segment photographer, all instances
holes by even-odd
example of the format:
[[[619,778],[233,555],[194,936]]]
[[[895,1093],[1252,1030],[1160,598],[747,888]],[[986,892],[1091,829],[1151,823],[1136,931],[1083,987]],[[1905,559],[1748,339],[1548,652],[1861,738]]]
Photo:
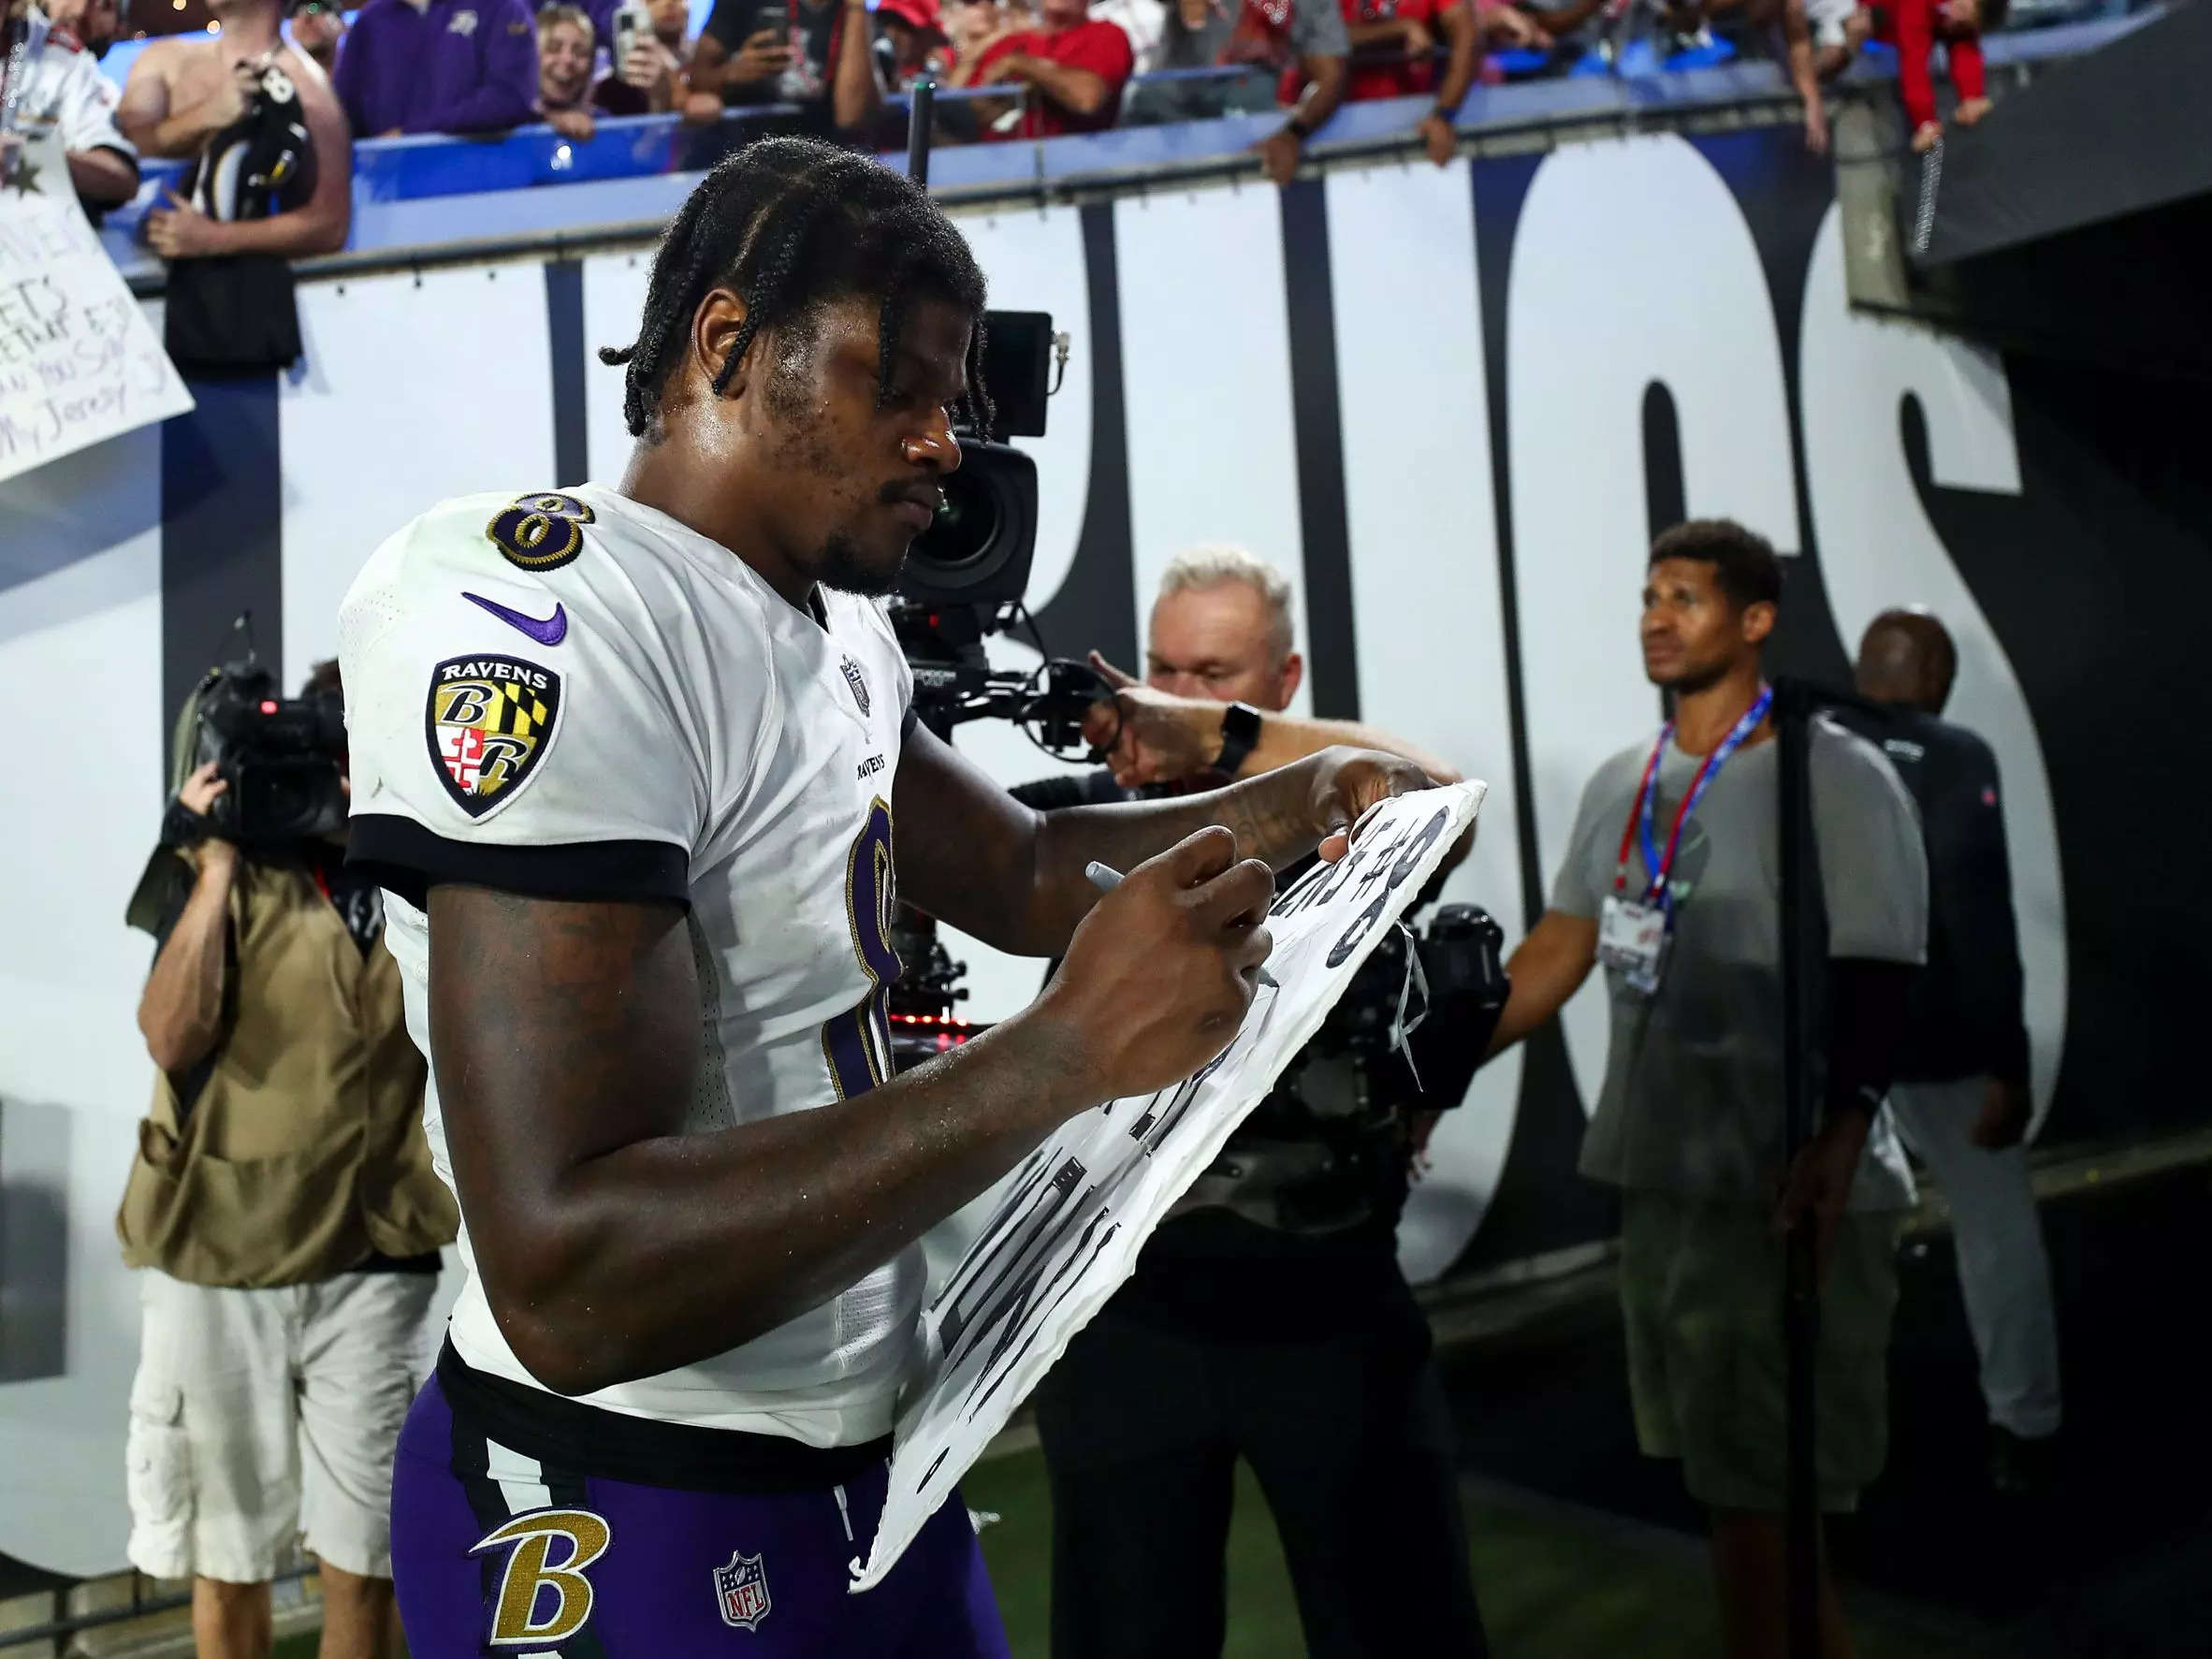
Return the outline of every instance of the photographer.
[[[193,1625],[201,1656],[268,1654],[270,1641],[269,1579],[296,1534],[321,1561],[325,1659],[379,1654],[393,1625],[388,1509],[394,1446],[416,1386],[427,1370],[440,1247],[456,1237],[456,1206],[431,1171],[421,1119],[426,1068],[403,1024],[400,970],[382,943],[382,895],[343,863],[343,759],[229,749],[195,769],[181,787],[142,895],[168,887],[157,919],[133,905],[160,940],[138,1019],[159,1074],[117,1223],[126,1263],[142,1273],[142,1353],[131,1397],[127,1456],[131,1563],[153,1577],[194,1579]],[[248,808],[299,778],[319,779],[316,795],[290,795],[334,830],[290,841],[246,835]],[[326,662],[310,678],[302,706],[231,698],[275,727],[295,715],[337,728],[338,665]],[[196,734],[205,734],[219,684],[201,694]]]
[[[1309,1655],[1476,1654],[1484,1651],[1444,1408],[1425,1322],[1396,1263],[1395,1229],[1416,1148],[1438,1106],[1456,1101],[1444,1057],[1418,1056],[1435,1098],[1425,1101],[1395,1053],[1346,1067],[1316,1042],[1147,1243],[1131,1279],[1071,1345],[1035,1396],[1054,1500],[1053,1651],[1056,1659],[1167,1659],[1219,1653],[1225,1630],[1224,1558],[1237,1459],[1249,1462],[1267,1494],[1295,1585]],[[1303,669],[1292,644],[1289,587],[1278,572],[1240,548],[1206,548],[1181,557],[1167,571],[1150,622],[1144,685],[1095,661],[1118,690],[1093,716],[1092,741],[1112,739],[1111,772],[1042,780],[1013,792],[1031,807],[1053,808],[1175,793],[1218,776],[1253,776],[1346,741],[1400,753],[1445,783],[1459,775],[1415,746],[1360,725],[1285,716]],[[1431,1022],[1440,1034],[1465,1023],[1457,1005]]]

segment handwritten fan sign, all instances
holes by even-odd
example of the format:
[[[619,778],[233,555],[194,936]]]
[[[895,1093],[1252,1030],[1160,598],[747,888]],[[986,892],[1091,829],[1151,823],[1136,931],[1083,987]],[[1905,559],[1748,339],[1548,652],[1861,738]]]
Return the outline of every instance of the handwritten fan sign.
[[[9,479],[85,446],[193,408],[193,401],[123,278],[108,256],[76,200],[58,145],[29,145],[13,182],[0,186],[0,480]]]
[[[1026,1396],[1134,1267],[1138,1251],[1170,1207],[1219,1155],[1232,1129],[1260,1102],[1291,1058],[1314,1035],[1391,923],[1407,908],[1478,810],[1487,787],[1476,781],[1397,798],[1376,810],[1346,860],[1319,867],[1277,897],[1270,917],[1277,990],[1261,989],[1234,1041],[1194,1078],[1147,1098],[1113,1101],[1071,1120],[1018,1169],[991,1219],[924,1317],[925,1368],[908,1392],[896,1428],[886,1504],[867,1561],[851,1564],[855,1592],[878,1585]]]

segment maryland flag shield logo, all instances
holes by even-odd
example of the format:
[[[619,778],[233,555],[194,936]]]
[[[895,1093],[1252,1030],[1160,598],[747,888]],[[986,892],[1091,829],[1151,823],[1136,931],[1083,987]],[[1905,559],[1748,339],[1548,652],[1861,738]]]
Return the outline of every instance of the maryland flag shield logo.
[[[557,731],[562,690],[560,674],[536,664],[503,655],[480,654],[439,662],[432,671],[426,706],[426,732],[430,758],[447,794],[473,819],[483,819],[516,797],[548,750]]]

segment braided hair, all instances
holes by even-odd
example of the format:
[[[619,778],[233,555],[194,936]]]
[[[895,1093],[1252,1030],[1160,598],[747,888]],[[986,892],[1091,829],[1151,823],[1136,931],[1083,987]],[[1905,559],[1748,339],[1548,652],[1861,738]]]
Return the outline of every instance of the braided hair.
[[[630,347],[600,349],[602,362],[627,365],[623,418],[632,436],[657,441],[664,386],[686,347],[696,309],[713,288],[729,287],[744,299],[747,313],[711,385],[717,398],[724,394],[747,351],[763,328],[807,327],[823,303],[858,295],[880,302],[879,400],[889,400],[900,331],[912,297],[939,298],[967,311],[971,320],[964,414],[979,431],[988,432],[993,412],[982,377],[985,280],[964,239],[919,183],[866,156],[803,138],[774,138],[754,142],[720,162],[693,191],[666,230],[655,255],[639,335]]]

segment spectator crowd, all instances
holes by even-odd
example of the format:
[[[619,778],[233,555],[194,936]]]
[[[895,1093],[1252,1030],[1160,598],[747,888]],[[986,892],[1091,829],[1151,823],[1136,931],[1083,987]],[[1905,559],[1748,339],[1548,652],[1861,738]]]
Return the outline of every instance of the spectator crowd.
[[[1913,146],[1926,150],[1941,136],[1928,58],[1940,42],[1957,93],[1954,120],[1969,125],[1986,113],[1978,38],[2003,21],[2004,0],[719,0],[694,38],[686,0],[368,0],[349,15],[337,0],[209,0],[210,31],[152,40],[119,92],[96,68],[122,26],[120,0],[43,0],[50,25],[16,124],[60,128],[80,196],[94,213],[135,196],[141,154],[195,162],[190,180],[147,216],[146,240],[167,259],[254,252],[287,258],[334,250],[346,239],[353,138],[425,135],[486,136],[541,122],[569,140],[589,140],[604,117],[673,113],[701,128],[748,109],[851,143],[895,146],[904,117],[887,102],[924,77],[959,95],[939,100],[937,143],[1027,139],[1273,107],[1286,118],[1258,147],[1271,178],[1288,181],[1311,136],[1346,101],[1426,98],[1413,127],[1439,166],[1456,152],[1456,115],[1475,83],[1613,65],[1638,41],[1664,65],[1760,53],[1782,61],[1805,105],[1806,139],[1817,153],[1828,144],[1823,89],[1870,39],[1895,44]]]

